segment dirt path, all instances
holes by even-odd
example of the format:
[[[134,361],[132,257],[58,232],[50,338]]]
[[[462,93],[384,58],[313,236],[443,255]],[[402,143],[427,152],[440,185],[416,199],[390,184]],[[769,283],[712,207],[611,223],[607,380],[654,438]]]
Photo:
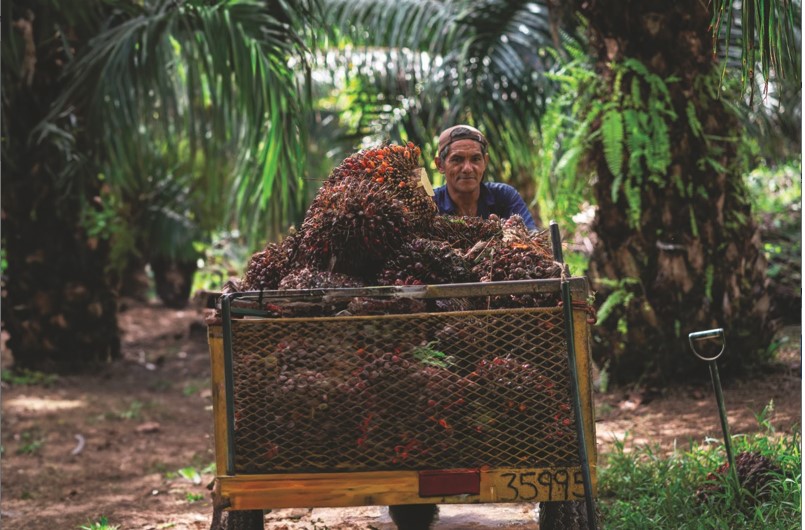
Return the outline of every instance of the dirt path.
[[[212,510],[206,485],[213,476],[212,416],[206,331],[200,310],[172,311],[159,306],[137,304],[121,314],[124,360],[96,374],[66,377],[34,384],[2,383],[2,497],[0,501],[0,526],[5,529],[48,530],[74,529],[105,516],[122,530],[208,529]],[[670,450],[674,443],[721,436],[712,390],[705,384],[672,391],[652,399],[619,391],[597,396],[599,453],[610,451],[614,439],[629,433],[629,443],[652,443]],[[725,393],[733,434],[757,430],[754,415],[773,399],[775,405],[774,425],[783,430],[801,422],[801,380],[798,368],[759,375],[754,381],[726,384]],[[278,510],[268,515],[266,529],[393,530],[393,526],[383,507],[368,507],[345,510]],[[532,505],[443,506],[438,530],[501,528],[512,530],[535,530]],[[799,328],[788,331],[793,339],[785,351],[790,364],[799,363]],[[7,351],[2,366],[9,366]]]

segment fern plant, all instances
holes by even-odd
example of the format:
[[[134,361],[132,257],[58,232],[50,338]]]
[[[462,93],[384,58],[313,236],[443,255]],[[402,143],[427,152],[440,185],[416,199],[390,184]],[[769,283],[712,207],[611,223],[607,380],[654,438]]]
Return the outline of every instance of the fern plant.
[[[652,73],[638,60],[630,58],[613,66],[614,78],[611,97],[604,105],[600,131],[604,155],[608,169],[614,176],[611,192],[614,202],[622,192],[628,206],[628,220],[634,228],[639,227],[641,212],[640,187],[649,183],[661,186],[666,184],[666,173],[671,161],[671,150],[668,124],[678,118],[673,108],[667,85],[678,80],[672,76],[664,79]],[[624,85],[624,78],[628,78],[628,91]]]
[[[637,278],[627,277],[619,280],[605,279],[599,279],[600,284],[613,290],[599,308],[597,314],[597,323],[601,324],[614,314],[619,307],[626,308],[634,301],[642,287],[641,281]],[[628,328],[624,310],[619,318],[616,327],[622,335],[626,335]]]
[[[542,217],[556,220],[570,231],[575,226],[573,216],[581,204],[593,201],[590,195],[591,183],[594,176],[592,170],[585,166],[585,156],[594,140],[593,124],[600,114],[602,105],[595,97],[601,87],[600,80],[580,42],[565,35],[564,55],[548,48],[545,52],[552,55],[556,66],[546,77],[552,82],[553,87],[540,122],[540,136],[535,160],[536,202]]]
[[[564,47],[570,59],[562,61],[556,53],[557,68],[547,75],[557,86],[547,105],[541,123],[542,135],[537,167],[537,201],[541,212],[562,217],[561,212],[575,212],[579,202],[589,198],[589,184],[595,176],[591,167],[585,166],[585,155],[597,141],[601,143],[607,167],[614,177],[611,189],[612,200],[616,202],[622,193],[628,208],[628,220],[633,227],[639,226],[641,211],[641,187],[649,183],[659,186],[666,185],[667,171],[671,161],[670,123],[677,119],[667,85],[676,81],[675,77],[662,78],[652,73],[638,60],[630,58],[613,66],[614,78],[609,99],[601,100],[598,96],[603,88],[600,79],[585,56],[576,42],[570,40]],[[691,127],[703,136],[703,129],[692,107],[687,112]],[[678,180],[683,196],[690,194]],[[562,218],[563,223],[573,227],[572,220]]]

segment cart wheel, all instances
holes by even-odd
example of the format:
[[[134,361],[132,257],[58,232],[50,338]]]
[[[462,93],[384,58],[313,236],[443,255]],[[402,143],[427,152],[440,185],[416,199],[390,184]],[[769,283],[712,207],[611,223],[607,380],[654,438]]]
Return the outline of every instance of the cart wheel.
[[[264,530],[264,515],[262,510],[234,511],[226,511],[221,508],[214,508],[212,522],[210,530]]]
[[[389,506],[389,515],[399,530],[430,530],[433,523],[436,519],[438,515],[438,506],[434,504],[411,504],[403,505]]]
[[[563,501],[559,502],[544,502],[539,504],[539,530],[586,530],[588,527],[588,517],[585,502],[581,501]]]

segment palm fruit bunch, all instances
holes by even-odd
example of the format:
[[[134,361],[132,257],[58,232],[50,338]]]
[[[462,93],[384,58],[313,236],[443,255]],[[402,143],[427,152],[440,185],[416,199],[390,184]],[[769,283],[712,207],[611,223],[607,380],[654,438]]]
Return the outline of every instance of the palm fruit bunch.
[[[310,289],[341,288],[360,287],[365,285],[360,279],[344,274],[334,272],[330,272],[308,267],[304,267],[299,269],[295,269],[289,272],[279,283],[277,288],[281,290]]]
[[[370,277],[377,271],[393,249],[400,246],[412,228],[400,202],[374,182],[364,180],[344,179],[336,183],[322,186],[301,227],[300,257],[310,265],[325,270]]]
[[[295,260],[298,247],[298,238],[296,233],[291,233],[279,243],[269,243],[265,249],[252,255],[247,265],[245,276],[241,282],[240,290],[273,290],[278,288],[280,282],[290,270]]]
[[[490,359],[482,359],[468,378],[474,381],[480,389],[477,416],[472,419],[476,437],[481,440],[488,439],[490,435],[499,442],[501,435],[497,428],[510,429],[512,425],[519,424],[518,431],[549,442],[565,443],[574,440],[575,425],[571,407],[567,399],[567,391],[561,391],[557,384],[537,366],[514,358],[496,356]],[[547,455],[536,454],[529,456],[537,459],[543,458]]]
[[[326,270],[359,275],[366,278],[372,278],[389,255],[413,234],[427,227],[436,213],[436,206],[420,185],[417,169],[419,150],[410,143],[406,146],[390,145],[362,151],[344,160],[331,174],[312,203],[302,224],[300,246],[301,256],[310,264]]]
[[[459,396],[463,388],[460,382],[471,383],[448,369],[442,353],[431,350],[426,346],[414,346],[403,339],[393,348],[366,347],[357,349],[356,356],[363,364],[352,372],[347,384],[350,391],[358,397],[354,415],[360,418],[353,447],[360,452],[361,462],[374,461],[407,467],[420,467],[453,444],[454,433],[453,424],[458,423],[464,403]]]
[[[782,469],[772,460],[758,452],[741,452],[734,457],[737,476],[742,489],[748,492],[755,503],[760,503],[767,499],[770,493],[768,484],[783,474]],[[708,474],[706,479],[707,483],[696,490],[696,495],[699,502],[706,502],[713,496],[717,497],[725,493],[726,478],[729,472],[729,463],[725,462],[716,471]]]
[[[501,238],[478,243],[467,253],[467,257],[473,260],[474,264],[472,271],[482,282],[556,278],[561,276],[563,266],[553,260],[553,256],[545,235],[540,234],[534,235],[530,234],[519,216],[515,215],[503,222]],[[558,294],[517,295],[493,296],[487,305],[493,308],[555,306],[558,302]]]
[[[262,416],[269,408],[271,404],[266,389],[266,382],[275,380],[276,366],[273,358],[249,352],[235,354],[233,362],[239,368],[233,372],[234,394],[234,436],[239,448],[247,458],[238,461],[238,472],[247,472],[257,470],[265,450],[263,445],[271,433],[271,425]]]
[[[417,170],[421,150],[411,142],[404,146],[390,144],[364,150],[346,159],[334,169],[325,185],[330,185],[344,180],[365,179],[376,184],[403,204],[405,213],[409,217],[414,228],[418,230],[429,226],[438,211],[435,204],[422,187]]]
[[[378,277],[377,284],[382,285],[415,285],[457,283],[475,281],[470,269],[469,262],[446,242],[427,239],[417,238],[404,244],[391,259],[387,261]]]
[[[494,336],[489,333],[489,322],[482,317],[469,316],[461,319],[453,319],[438,330],[434,335],[437,347],[446,354],[462,360],[455,368],[457,372],[466,375],[474,371],[476,365],[486,353],[496,348]]]
[[[503,226],[499,218],[495,215],[490,215],[489,220],[476,217],[439,216],[432,220],[429,235],[434,240],[447,242],[451,247],[465,252],[470,250],[475,244],[501,238],[503,234]]]
[[[304,465],[317,466],[329,466],[344,461],[339,449],[352,442],[357,425],[354,419],[356,409],[359,405],[354,390],[347,386],[335,367],[339,360],[332,354],[343,346],[334,338],[308,339],[290,336],[273,346],[271,358],[274,370],[271,376],[263,380],[264,406],[259,410],[261,431],[257,433],[264,440],[258,448],[250,447],[252,455],[245,450],[240,453],[274,469],[296,469],[289,459],[290,454],[301,455]],[[271,450],[263,448],[268,444]]]
[[[451,366],[430,366],[423,369],[428,381],[419,392],[419,428],[417,432],[423,447],[427,449],[427,456],[438,461],[440,459],[454,460],[470,452],[459,449],[459,444],[469,441],[466,418],[474,403],[473,396],[477,393],[476,383],[454,372]],[[479,461],[466,464],[480,464]]]

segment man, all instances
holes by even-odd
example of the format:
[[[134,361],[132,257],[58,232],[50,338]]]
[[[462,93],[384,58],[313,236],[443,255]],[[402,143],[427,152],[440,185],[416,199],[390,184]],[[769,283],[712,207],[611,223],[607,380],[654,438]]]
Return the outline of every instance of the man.
[[[485,219],[494,214],[501,218],[507,218],[515,214],[520,215],[528,229],[536,231],[537,227],[524,201],[515,188],[506,184],[494,182],[482,182],[489,160],[487,140],[479,130],[467,125],[456,125],[445,130],[440,134],[437,154],[435,161],[438,170],[444,175],[446,184],[434,190],[436,202],[440,213],[463,216],[479,216]]]
[[[520,215],[529,231],[538,229],[523,199],[513,187],[502,183],[484,183],[483,178],[489,161],[487,140],[482,133],[472,126],[458,125],[447,129],[440,134],[437,154],[435,161],[438,169],[445,177],[446,184],[434,190],[434,197],[440,213],[463,216],[479,216],[485,219],[494,214],[503,219],[516,214]],[[430,528],[438,513],[438,506],[434,504],[414,504],[408,505],[389,506],[389,515],[399,530],[425,530]]]

